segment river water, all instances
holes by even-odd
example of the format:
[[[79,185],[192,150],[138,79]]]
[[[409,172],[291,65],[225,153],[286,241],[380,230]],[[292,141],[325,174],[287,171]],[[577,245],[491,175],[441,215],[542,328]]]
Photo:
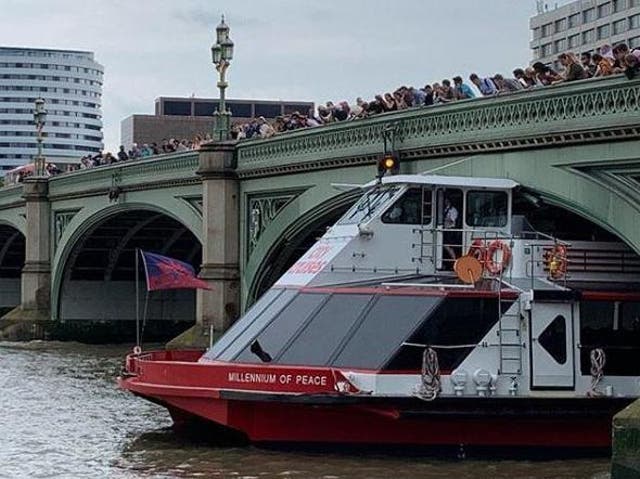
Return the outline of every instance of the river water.
[[[256,478],[322,478],[326,479],[363,478],[529,479],[604,479],[609,477],[607,458],[529,461],[499,460],[458,460],[433,457],[370,454],[275,451],[252,447],[221,448],[194,438],[175,433],[164,409],[117,389],[114,381],[127,348],[120,346],[93,346],[70,343],[0,343],[0,478]]]

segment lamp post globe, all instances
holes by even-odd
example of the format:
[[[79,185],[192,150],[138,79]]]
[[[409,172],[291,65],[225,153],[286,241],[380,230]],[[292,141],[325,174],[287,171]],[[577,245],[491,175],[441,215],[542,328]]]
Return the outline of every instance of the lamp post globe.
[[[218,109],[214,113],[214,133],[213,138],[217,141],[224,141],[230,139],[231,112],[227,110],[225,100],[225,90],[228,85],[225,79],[227,69],[230,65],[230,61],[233,57],[234,48],[234,44],[228,35],[230,30],[224,19],[223,15],[221,22],[216,28],[216,43],[211,46],[212,61],[215,66],[218,73],[218,79],[217,86],[220,92]]]
[[[42,154],[43,128],[46,121],[47,113],[45,106],[45,101],[42,97],[35,100],[34,114],[33,112],[34,119],[34,123],[36,127],[36,131],[37,149],[38,147],[37,155],[34,160],[35,177],[36,176],[40,177],[45,175],[45,160]]]

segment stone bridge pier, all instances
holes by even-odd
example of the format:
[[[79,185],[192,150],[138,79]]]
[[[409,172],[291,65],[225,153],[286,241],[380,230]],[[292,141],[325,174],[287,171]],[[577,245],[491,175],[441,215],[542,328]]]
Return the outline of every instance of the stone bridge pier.
[[[25,243],[25,260],[21,275],[21,292],[20,305],[11,311],[2,318],[2,329],[0,333],[11,339],[19,339],[42,336],[42,325],[50,320],[50,295],[51,277],[49,224],[50,218],[50,204],[48,198],[48,179],[35,177],[26,179],[23,184],[23,197],[25,201],[27,228]]]
[[[19,303],[0,319],[0,339],[19,340],[61,338],[60,330],[68,326],[77,328],[79,323],[85,323],[84,330],[95,336],[102,334],[94,327],[101,324],[102,331],[126,322],[131,331],[134,315],[134,251],[140,247],[185,260],[170,246],[183,241],[191,251],[191,262],[210,285],[212,290],[162,292],[174,300],[156,306],[156,313],[169,322],[179,316],[185,325],[185,315],[196,321],[194,325],[171,342],[170,347],[207,346],[211,340],[224,332],[238,316],[240,311],[239,232],[239,181],[236,174],[235,143],[210,143],[188,156],[190,172],[189,179],[167,177],[161,189],[157,178],[151,188],[161,200],[145,200],[148,204],[136,201],[133,196],[139,186],[119,186],[119,197],[115,201],[108,196],[113,187],[108,185],[102,190],[59,194],[58,182],[74,183],[71,177],[27,178],[12,204],[20,206],[26,224],[24,241],[21,233],[1,224],[0,239],[9,246],[7,238],[20,237],[21,241],[14,241],[14,249],[24,250],[24,256],[10,278],[2,278],[2,263],[0,259],[0,279],[20,290]],[[132,162],[121,167],[130,170],[140,166]],[[183,192],[178,190],[181,181],[189,188]],[[109,169],[91,171],[92,175],[103,174]],[[103,257],[109,266],[97,265]],[[162,229],[168,221],[174,229]],[[101,250],[101,257],[94,257],[95,250]],[[153,167],[162,169],[162,159]],[[17,292],[7,296],[17,301]],[[122,169],[122,178],[130,173]],[[95,244],[111,235],[103,244]],[[5,255],[0,244],[0,257]],[[162,201],[174,201],[163,206]],[[71,338],[66,332],[62,338]]]
[[[203,206],[202,210],[204,243],[202,253],[202,265],[199,277],[211,285],[212,290],[198,290],[196,294],[196,325],[169,343],[167,347],[174,348],[199,346],[204,347],[221,335],[238,318],[240,311],[239,227],[240,210],[239,183],[236,171],[235,142],[205,144],[199,151],[199,167],[197,174],[202,178],[202,194]]]

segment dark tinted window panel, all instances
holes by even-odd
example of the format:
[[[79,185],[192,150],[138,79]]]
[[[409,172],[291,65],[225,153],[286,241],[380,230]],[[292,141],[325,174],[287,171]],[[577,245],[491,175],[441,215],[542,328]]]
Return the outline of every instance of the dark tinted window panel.
[[[272,104],[255,104],[255,117],[263,116],[269,118],[273,118],[277,116],[281,115],[281,104],[270,105]]]
[[[303,115],[307,115],[309,114],[309,110],[312,108],[311,105],[299,104],[287,104],[289,105],[284,105],[284,113],[286,114],[290,114],[296,112],[297,112]]]
[[[164,101],[164,114],[168,115],[191,116],[191,102],[179,101]]]
[[[456,298],[454,299],[445,299],[440,305],[415,333],[410,338],[407,342],[416,344],[439,345],[451,346],[467,344],[476,344],[480,342],[498,320],[498,299],[466,298]],[[398,350],[397,354],[387,364],[384,369],[399,371],[415,371],[421,369],[423,349],[418,347],[410,346],[404,346]],[[445,371],[453,371],[474,348],[457,348],[445,349],[437,349],[440,370]],[[511,302],[503,302],[503,314],[510,306]]]
[[[580,305],[580,342],[581,374],[590,375],[591,360],[590,355],[594,349],[603,349],[606,356],[604,375],[633,376],[640,375],[640,303],[634,302],[619,302],[617,309],[614,301],[582,301]]]
[[[366,315],[347,342],[342,350],[333,362],[334,366],[356,367],[371,369],[380,369],[420,325],[425,317],[429,314],[441,300],[441,297],[423,296],[380,296],[372,308]]]
[[[269,325],[260,332],[256,339],[259,343],[262,350],[267,353],[273,358],[277,358],[282,349],[297,332],[300,328],[326,299],[328,295],[324,294],[300,294],[286,306],[274,319]],[[260,358],[251,352],[251,346],[249,343],[245,348],[235,359],[240,362],[260,362]]]
[[[373,295],[334,294],[323,306],[320,310],[278,359],[277,363],[284,364],[325,365],[348,332],[353,326],[371,300]]]
[[[567,352],[566,347],[567,333],[566,320],[564,316],[558,315],[545,329],[540,335],[538,339],[540,345],[552,356],[554,360],[560,364],[565,364],[567,359]]]
[[[233,325],[223,336],[218,339],[213,346],[204,356],[208,359],[214,359],[222,352],[246,330],[277,297],[283,293],[284,289],[270,289],[237,321]]]
[[[253,340],[297,294],[297,290],[285,290],[260,314],[261,315],[246,328],[242,332],[232,343],[228,348],[220,353],[216,359],[224,361],[228,361],[232,359],[241,351],[250,344]]]
[[[227,104],[227,105],[231,112],[233,117],[239,117],[252,118],[252,103],[238,103],[232,102]]]
[[[218,108],[218,102],[195,102],[194,107],[194,116],[212,116]]]

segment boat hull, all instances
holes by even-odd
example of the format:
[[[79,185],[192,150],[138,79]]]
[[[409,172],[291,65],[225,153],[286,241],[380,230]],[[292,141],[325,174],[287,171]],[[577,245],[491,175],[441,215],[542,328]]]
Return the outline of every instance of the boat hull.
[[[455,446],[589,448],[608,448],[611,443],[611,419],[614,414],[631,402],[631,398],[547,398],[515,397],[440,397],[431,402],[412,397],[376,397],[360,393],[348,394],[325,391],[313,391],[306,393],[273,390],[235,389],[215,382],[223,365],[164,360],[160,361],[131,359],[127,361],[128,373],[119,379],[120,387],[167,407],[177,425],[183,425],[197,418],[209,421],[222,440],[231,438],[257,443],[343,444],[356,445],[380,444],[410,446]],[[198,377],[200,382],[189,384],[191,376]]]

